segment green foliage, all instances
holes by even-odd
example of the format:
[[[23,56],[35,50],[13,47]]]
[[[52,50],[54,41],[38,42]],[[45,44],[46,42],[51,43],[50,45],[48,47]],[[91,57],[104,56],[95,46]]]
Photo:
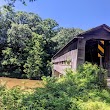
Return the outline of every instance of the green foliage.
[[[56,21],[51,19],[44,19],[44,20],[37,15],[38,14],[23,12],[21,11],[15,12],[12,7],[8,7],[11,9],[9,10],[5,7],[6,8],[2,7],[0,11],[0,49],[1,47],[0,56],[0,72],[1,72],[0,76],[18,77],[19,78],[25,77],[32,79],[32,78],[37,79],[41,78],[43,75],[48,76],[52,75],[51,74],[51,59],[53,55],[54,55],[56,51],[55,48],[56,44],[52,39],[56,34],[57,33],[55,30],[55,29],[58,25]]]
[[[85,77],[89,79],[90,80],[91,78],[91,81],[89,85],[88,83],[89,87],[93,87],[94,84],[99,84],[97,85],[101,87],[102,86],[106,86],[106,82],[107,84],[106,79],[107,79],[106,74],[103,73],[107,73],[107,71],[99,67],[99,69],[97,65],[94,65],[91,69],[92,64],[87,62],[85,62],[87,63],[82,66],[79,66],[78,71],[80,73],[81,73],[80,77]]]
[[[52,40],[58,43],[57,45],[59,45],[55,48],[60,49],[65,45],[72,39],[82,32],[83,32],[83,30],[76,28],[60,28],[57,30],[58,32],[54,38],[53,36]]]
[[[44,84],[44,88],[37,88],[35,91],[30,94],[31,93],[27,93],[21,92],[19,88],[15,88],[7,91],[5,88],[1,87],[0,96],[0,102],[1,110],[4,110],[5,106],[7,109],[5,110],[14,110],[14,108],[18,109],[19,110],[25,110],[29,109],[34,110],[109,110],[110,106],[110,90],[106,88],[104,82],[102,87],[100,84],[99,81],[99,76],[100,75],[97,73],[101,71],[104,75],[106,75],[106,71],[102,69],[100,71],[100,69],[97,65],[93,65],[89,63],[85,63],[84,65],[80,66],[77,72],[73,72],[72,70],[67,70],[67,74],[63,77],[62,78],[48,77],[43,77]]]
[[[20,110],[20,106],[22,106],[21,103],[22,105],[21,101],[22,103],[22,97],[23,99],[24,95],[18,87],[12,89],[11,90],[1,89],[0,94],[1,94],[0,99],[1,97],[0,103],[1,101],[0,109],[2,110],[6,109],[4,110],[16,110],[14,109]]]
[[[25,54],[24,51],[24,50],[26,47],[27,43],[32,36],[32,32],[31,31],[28,27],[28,25],[18,24],[12,24],[11,29],[8,29],[7,34],[7,45],[2,52],[3,60],[2,58],[1,64],[3,68],[3,69],[6,73],[7,70],[8,75],[6,76],[15,77],[21,77],[21,76],[23,69],[23,65],[25,61],[25,58],[23,58]]]
[[[22,78],[38,79],[42,77],[43,75],[47,76],[51,76],[52,71],[51,70],[51,65],[52,67],[51,60],[52,56],[57,52],[57,50],[66,44],[69,40],[82,31],[83,30],[71,28],[73,29],[58,28],[58,24],[55,20],[49,19],[44,19],[44,20],[36,14],[32,13],[23,12],[21,11],[15,12],[11,6],[5,6],[0,9],[0,50],[1,48],[0,55],[0,76],[5,76]]]
[[[14,77],[20,77],[21,76],[20,72],[21,73],[20,65],[21,67],[20,60],[18,58],[17,54],[14,54],[12,50],[13,49],[8,47],[4,50],[2,50],[4,58],[3,59],[1,63],[2,67],[4,70],[3,74],[2,72],[3,76]],[[12,73],[10,72],[13,71]]]
[[[26,74],[29,79],[34,78],[39,78],[43,75],[41,74],[42,72],[41,68],[42,66],[42,60],[41,56],[43,55],[43,51],[41,47],[41,42],[40,41],[42,40],[42,36],[38,35],[37,36],[34,32],[33,35],[33,36],[28,43],[27,47],[25,49],[27,52],[28,56],[26,61],[24,65],[24,72],[26,73],[28,74]]]
[[[8,37],[7,42],[9,46],[15,49],[20,48],[24,48],[25,47],[27,42],[29,39],[30,38],[32,37],[32,33],[31,28],[30,30],[27,24],[12,24],[11,29],[8,29],[7,33]]]

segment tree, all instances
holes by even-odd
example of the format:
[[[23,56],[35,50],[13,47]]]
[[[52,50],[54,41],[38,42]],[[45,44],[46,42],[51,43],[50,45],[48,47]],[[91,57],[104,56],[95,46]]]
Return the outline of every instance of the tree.
[[[37,34],[42,36],[42,47],[45,54],[44,54],[41,56],[43,60],[44,63],[42,63],[42,68],[44,76],[45,75],[51,75],[50,63],[51,61],[52,56],[54,55],[56,51],[55,48],[56,43],[53,41],[52,40],[52,39],[56,34],[55,28],[59,25],[58,24],[55,20],[50,19],[46,19],[42,20],[37,14],[32,13],[20,12],[21,11],[17,12],[15,18],[15,22],[19,24],[28,24],[28,25],[32,32],[36,33]]]
[[[7,1],[9,6],[14,6],[14,4],[16,1],[20,1],[22,4],[26,5],[26,0],[4,0]],[[37,1],[35,0],[27,0],[30,2]]]
[[[80,33],[84,31],[82,29],[74,28],[60,28],[58,29],[57,30],[58,34],[57,32],[56,36],[53,37],[52,40],[57,43],[57,47],[56,47],[58,51],[60,49],[69,42],[69,41]]]
[[[24,73],[23,70],[24,69],[23,66],[26,60],[26,55],[24,54],[26,54],[24,50],[26,47],[27,43],[32,36],[32,32],[31,31],[26,24],[22,25],[24,24],[12,24],[12,25],[11,29],[8,29],[7,34],[7,48],[6,46],[4,50],[2,50],[3,55],[3,59],[2,59],[1,63],[4,69],[4,71],[8,71],[9,76],[18,77],[22,77],[20,76]]]
[[[22,50],[26,45],[27,41],[32,37],[32,32],[30,28],[29,28],[27,24],[12,24],[11,29],[8,29],[7,33],[8,37],[7,42],[9,46],[15,49],[21,48]]]
[[[45,54],[44,53],[43,60],[45,63],[43,63],[43,65],[44,69],[43,69],[46,76],[51,75],[52,71],[51,73],[51,62],[50,64],[52,56],[55,54],[56,50],[55,51],[56,43],[57,42],[52,41],[52,38],[57,34],[55,30],[55,28],[59,27],[58,26],[58,23],[54,20],[50,19],[46,19],[42,21],[41,30],[42,30],[43,40],[43,50]]]
[[[71,28],[73,29],[59,28],[58,29],[58,24],[55,20],[51,19],[43,19],[36,14],[32,13],[23,12],[21,11],[15,12],[12,7],[9,7],[10,11],[6,8],[1,8],[0,23],[0,49],[1,47],[0,56],[0,72],[3,73],[7,73],[7,75],[15,77],[20,77],[25,76],[31,79],[31,78],[35,78],[35,79],[39,78],[43,75],[47,76],[51,76],[51,59],[58,49],[65,45],[71,38],[81,32],[83,30]]]
[[[42,75],[43,76],[44,75],[41,68],[42,68],[43,64],[42,66],[43,62],[41,57],[44,53],[42,47],[42,36],[41,36],[37,34],[33,33],[33,36],[29,41],[26,48],[25,49],[27,52],[27,56],[28,54],[27,59],[24,65],[24,71],[29,79],[34,78],[40,79]]]
[[[51,58],[55,52],[55,44],[56,44],[52,39],[56,34],[56,33],[55,29],[58,25],[56,21],[51,19],[44,19],[44,20],[37,15],[38,14],[24,12],[20,11],[16,12],[15,13],[11,6],[10,9],[11,11],[5,8],[1,9],[1,12],[0,33],[1,31],[0,35],[1,39],[4,39],[4,42],[0,41],[3,43],[0,46],[1,47],[0,58],[0,64],[2,69],[0,69],[1,73],[6,72],[7,72],[7,75],[11,76],[11,75],[15,77],[19,74],[19,78],[20,77],[24,74],[24,75],[29,77],[30,78],[38,78],[42,76],[43,75],[47,75],[45,76],[51,75],[51,68],[50,66]],[[5,10],[5,14],[4,12]]]
[[[10,6],[10,11],[5,8],[4,9],[4,5],[1,9],[0,7],[0,42],[2,43],[6,43],[7,37],[7,30],[11,28],[11,24],[13,21],[13,20],[15,13],[11,7]]]

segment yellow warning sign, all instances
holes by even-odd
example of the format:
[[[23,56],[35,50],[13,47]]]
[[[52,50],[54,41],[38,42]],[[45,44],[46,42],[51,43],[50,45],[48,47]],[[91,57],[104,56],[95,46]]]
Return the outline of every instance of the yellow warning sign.
[[[104,55],[104,40],[100,40],[98,44],[98,57],[103,57]]]

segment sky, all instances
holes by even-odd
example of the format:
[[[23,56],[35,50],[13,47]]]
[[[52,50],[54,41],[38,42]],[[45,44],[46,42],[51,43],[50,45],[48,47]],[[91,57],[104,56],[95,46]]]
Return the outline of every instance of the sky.
[[[72,27],[76,28],[80,28],[84,30],[87,30],[94,27],[98,26],[102,24],[108,24],[106,25],[110,26],[110,0],[37,0],[34,2],[27,2],[27,6],[25,6],[21,3],[20,2],[16,2],[15,6],[15,10],[17,11],[21,11],[32,12],[37,14],[42,18],[44,19],[49,18],[53,19],[57,21],[60,27],[72,28]],[[0,6],[3,6],[1,5],[6,4],[5,0],[0,0]],[[25,0],[27,1],[29,0]]]

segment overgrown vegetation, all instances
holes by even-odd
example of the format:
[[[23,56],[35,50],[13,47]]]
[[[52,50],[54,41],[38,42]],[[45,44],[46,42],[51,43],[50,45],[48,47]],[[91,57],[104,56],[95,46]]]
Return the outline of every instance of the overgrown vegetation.
[[[57,22],[51,19],[43,19],[36,14],[32,13],[22,12],[23,11],[16,12],[11,8],[17,0],[5,0],[8,1],[8,5],[1,8],[0,11],[0,69],[0,76],[4,76],[21,78],[38,79],[43,78],[44,86],[41,88],[32,89],[31,91],[25,91],[19,87],[15,87],[8,90],[4,85],[0,84],[0,110],[110,110],[110,90],[106,86],[106,70],[100,68],[96,65],[93,65],[89,63],[86,63],[79,67],[75,73],[71,70],[67,70],[66,74],[63,78],[45,77],[41,76],[51,76],[51,57],[71,39],[78,34],[82,32],[82,29],[68,28],[59,28]],[[25,5],[26,5],[25,0],[19,0]],[[29,0],[34,1],[36,0]]]
[[[38,88],[32,93],[22,93],[24,92],[19,90],[21,89],[16,88],[9,90],[4,89],[6,88],[1,87],[0,90],[0,104],[1,110],[5,110],[3,109],[10,110],[16,110],[14,109],[21,110],[109,110],[110,106],[110,90],[106,88],[106,85],[105,80],[100,80],[99,77],[100,75],[105,76],[106,76],[106,71],[102,69],[100,69],[97,65],[93,65],[89,63],[86,63],[80,67],[77,72],[74,72],[70,70],[67,70],[67,72],[66,76],[63,77],[59,79],[60,78],[47,77],[43,77],[44,84],[44,88]]]
[[[78,34],[81,31],[78,29],[69,29],[67,30],[63,28],[58,28],[58,24],[55,20],[49,19],[43,19],[36,14],[32,13],[23,12],[21,11],[15,12],[12,7],[7,7],[11,9],[9,9],[2,7],[0,11],[0,76],[15,77],[20,78],[39,79],[43,76],[51,76],[51,59],[58,49],[62,47],[64,44],[68,42],[68,39],[70,39],[70,36]],[[60,31],[62,31],[66,33],[61,36]],[[72,35],[68,36],[70,32],[71,34]],[[60,42],[61,44],[58,43]],[[64,41],[65,38],[65,42]]]

